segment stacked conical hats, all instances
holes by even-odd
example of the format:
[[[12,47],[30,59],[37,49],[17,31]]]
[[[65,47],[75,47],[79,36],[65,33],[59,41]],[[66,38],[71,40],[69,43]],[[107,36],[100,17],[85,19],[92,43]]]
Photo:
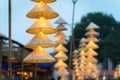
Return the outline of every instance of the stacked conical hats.
[[[57,53],[54,57],[59,61],[53,66],[58,69],[57,74],[57,75],[61,77],[62,80],[64,76],[64,79],[68,73],[67,68],[66,70],[67,67],[67,63],[66,65],[64,61],[66,61],[68,57],[66,56],[65,52],[69,52],[68,51],[63,45],[68,43],[65,41],[66,35],[61,31],[66,30],[67,30],[63,25],[68,23],[64,20],[64,19],[60,17],[55,23],[59,25],[57,27],[58,33],[55,35],[57,47],[55,48],[55,52],[57,52]]]
[[[86,73],[84,72],[84,68],[86,65],[85,65],[86,64],[86,52],[85,53],[86,39],[85,38],[83,38],[80,40],[80,44],[79,44],[79,57],[78,58],[79,58],[79,65],[78,66],[79,67],[79,74],[77,75],[77,78],[79,80],[81,78],[84,79],[85,76],[83,75],[83,73]],[[82,73],[80,74],[80,73]],[[82,74],[82,75],[81,74]]]
[[[120,75],[120,64],[118,64],[115,69],[114,75],[114,79],[119,79]]]
[[[56,44],[45,35],[48,34],[52,34],[57,32],[57,31],[51,23],[46,20],[47,19],[52,19],[58,17],[58,15],[51,7],[47,5],[47,3],[51,3],[57,1],[55,0],[31,0],[38,3],[26,16],[29,18],[37,19],[36,22],[31,25],[30,28],[27,29],[26,32],[31,34],[35,34],[35,35],[30,41],[26,46],[25,44],[25,47],[35,49],[22,61],[24,62],[35,63],[39,63],[54,62],[55,60],[51,55],[47,53],[48,52],[43,49],[44,48],[48,48],[56,46]]]
[[[86,29],[87,30],[89,31],[84,35],[87,36],[86,41],[87,42],[86,49],[87,50],[86,53],[87,58],[86,61],[87,64],[85,68],[86,70],[86,76],[87,74],[89,78],[90,77],[93,71],[94,68],[95,70],[97,66],[97,62],[96,58],[93,57],[98,55],[98,53],[94,50],[99,48],[99,46],[95,43],[99,41],[96,37],[99,36],[99,33],[94,30],[99,28],[100,27],[95,24],[96,23],[91,22]]]
[[[80,74],[78,73],[80,73],[79,64],[80,66],[79,61],[78,52],[79,54],[78,50],[74,50],[73,53],[73,62],[74,68],[73,66],[74,69],[75,75],[77,78]]]

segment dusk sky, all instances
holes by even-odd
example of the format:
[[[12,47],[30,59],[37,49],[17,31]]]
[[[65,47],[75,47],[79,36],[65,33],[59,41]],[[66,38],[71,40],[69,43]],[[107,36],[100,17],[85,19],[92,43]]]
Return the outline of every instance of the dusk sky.
[[[27,29],[37,20],[35,19],[31,19],[26,17],[26,14],[38,3],[33,2],[29,0],[11,0],[12,2],[12,39],[13,39],[23,44],[27,44],[27,42],[28,42],[32,39],[34,35],[26,33],[26,29]],[[80,22],[82,16],[83,16],[90,12],[101,12],[105,13],[109,15],[109,14],[113,15],[114,18],[118,21],[120,21],[120,0],[78,0],[78,2],[76,4],[75,19],[75,23]],[[56,0],[56,2],[49,4],[48,5],[55,11],[64,19],[69,23],[67,24],[71,24],[72,20],[72,10],[73,6],[72,5],[72,1],[70,0]],[[0,0],[0,33],[2,33],[8,36],[8,0]],[[71,34],[70,27],[70,25],[66,25],[66,26],[68,29],[69,30],[65,33]],[[48,20],[52,23],[55,22],[58,18],[57,16],[57,18]],[[52,24],[55,26],[56,26],[56,24]]]

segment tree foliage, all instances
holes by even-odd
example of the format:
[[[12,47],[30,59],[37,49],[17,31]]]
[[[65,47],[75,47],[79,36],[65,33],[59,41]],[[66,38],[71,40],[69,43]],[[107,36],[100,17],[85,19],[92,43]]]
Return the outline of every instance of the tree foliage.
[[[74,29],[75,46],[78,48],[79,40],[83,37],[84,37],[85,32],[86,34],[86,30],[85,30],[89,23],[92,22],[93,22],[99,26],[100,26],[100,28],[97,32],[101,33],[100,34],[99,38],[100,42],[99,43],[100,49],[98,51],[100,54],[98,58],[110,57],[113,60],[111,61],[116,61],[113,59],[117,56],[116,55],[120,57],[119,49],[120,49],[119,47],[120,43],[120,23],[115,20],[112,15],[108,15],[103,13],[97,12],[93,13],[88,13],[87,15],[83,16],[80,22],[76,24],[75,28]]]
[[[113,61],[115,65],[119,63],[120,63],[119,61],[120,59],[120,30],[113,30],[105,39],[103,42],[102,46],[101,47],[100,51],[101,55],[100,53],[101,57],[108,57]]]

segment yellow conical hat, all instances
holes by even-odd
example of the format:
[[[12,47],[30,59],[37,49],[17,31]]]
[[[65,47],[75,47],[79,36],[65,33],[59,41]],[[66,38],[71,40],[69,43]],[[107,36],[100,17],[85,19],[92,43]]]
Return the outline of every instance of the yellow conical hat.
[[[62,31],[58,31],[58,32],[54,37],[58,39],[59,38],[63,39],[67,37],[66,36]]]
[[[73,62],[77,62],[76,61],[78,62],[78,59],[76,58],[72,59]]]
[[[57,45],[58,44],[66,44],[68,43],[64,40],[59,39],[55,41]]]
[[[84,76],[81,75],[77,77],[77,80],[84,80]]]
[[[83,55],[87,55],[86,54],[85,50],[81,50],[79,54],[81,55],[79,56]]]
[[[36,49],[32,52],[26,57],[25,58],[23,61],[23,62],[34,63],[40,63],[53,62],[56,60],[50,55],[42,48],[40,47],[36,47],[38,48],[34,48]]]
[[[55,52],[63,51],[64,52],[68,52],[68,50],[61,44],[60,44],[55,48]]]
[[[96,64],[92,64],[92,62],[87,63],[87,66],[85,66],[85,69],[95,69],[96,68]]]
[[[38,2],[38,3],[42,1],[44,1],[46,3],[51,3],[57,1],[55,0],[32,0],[30,1]]]
[[[96,58],[92,57],[90,58],[86,58],[86,64],[88,62],[97,63],[98,62]]]
[[[59,17],[55,23],[58,24],[67,24],[67,22],[61,17]]]
[[[99,33],[95,31],[91,31],[93,32],[89,32],[85,33],[85,36],[91,36],[89,35],[99,36]]]
[[[64,52],[61,51],[59,52],[54,56],[55,58],[64,60],[68,59],[68,58]]]
[[[41,46],[43,48],[47,48],[56,46],[56,44],[51,41],[46,35],[43,35],[45,34],[41,32],[35,36],[25,47],[30,48],[37,48],[35,47]]]
[[[42,17],[36,21],[30,28],[25,31],[32,34],[38,34],[36,33],[43,32],[45,34],[52,34],[57,32],[57,31],[53,26],[52,24],[48,22],[45,18]]]
[[[60,76],[65,76],[70,73],[63,67],[60,67],[57,72],[57,75]]]
[[[59,15],[57,13],[50,8],[47,4],[42,1],[36,5],[27,15],[27,17],[31,18],[35,18],[39,19],[41,17],[45,17],[43,18],[50,19],[55,18]]]
[[[71,64],[75,65],[79,65],[79,62],[77,61],[73,61],[73,63]]]
[[[60,31],[67,30],[67,28],[62,24],[60,24],[57,26],[57,30],[59,31],[62,30]]]
[[[97,45],[92,41],[91,41],[87,44],[86,48],[89,49],[90,48],[94,49],[98,49],[100,47]]]
[[[57,60],[59,61],[54,65],[54,68],[67,67],[68,67],[66,63],[64,63],[62,59]]]
[[[99,54],[96,52],[91,48],[89,48],[86,53],[86,55],[98,56],[97,55]]]
[[[98,42],[100,41],[96,38],[95,37],[93,38],[88,37],[86,40],[86,42],[91,42],[89,41]]]
[[[80,67],[77,65],[76,65],[72,68],[77,69]]]

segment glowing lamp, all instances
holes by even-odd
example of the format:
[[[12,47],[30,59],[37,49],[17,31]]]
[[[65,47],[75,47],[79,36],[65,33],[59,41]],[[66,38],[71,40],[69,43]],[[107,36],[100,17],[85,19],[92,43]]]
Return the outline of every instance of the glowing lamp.
[[[57,1],[55,0],[32,0],[30,1],[38,2],[38,3],[42,1],[46,3],[51,3]]]
[[[87,26],[86,30],[94,29],[98,29],[99,27],[99,26],[92,22]]]
[[[42,1],[36,5],[26,16],[29,18],[35,18],[40,19],[38,18],[43,17],[47,19],[50,19],[58,17],[58,14],[54,11],[50,8],[52,7],[50,7],[45,3]]]
[[[45,34],[52,34],[57,32],[57,31],[53,26],[52,24],[48,22],[45,18],[42,17],[36,21],[30,28],[25,31],[32,34],[38,34],[39,32],[43,32]]]
[[[55,68],[66,67],[64,68],[68,67],[66,63],[62,62],[64,61],[60,59],[58,61],[54,66],[54,68]]]
[[[98,49],[100,47],[97,45],[92,41],[90,41],[86,47],[88,49],[90,48],[94,49]]]
[[[61,44],[60,44],[55,48],[55,52],[60,52],[58,51],[67,52],[69,51]]]
[[[65,75],[69,74],[67,70],[63,67],[60,67],[57,72],[57,75],[60,76],[67,76]]]
[[[32,63],[40,63],[53,62],[56,60],[50,55],[42,48],[40,46],[36,48],[34,48],[36,49],[32,52],[26,57],[25,58],[23,61],[23,62]]]
[[[54,56],[55,58],[64,60],[68,59],[68,58],[64,52],[61,51],[59,52]]]
[[[48,48],[56,46],[56,44],[51,41],[46,35],[43,35],[45,34],[41,32],[39,33],[34,37],[33,37],[31,41],[30,39],[30,42],[26,45],[24,46],[27,48],[35,48],[39,46],[41,46],[43,48]]]

